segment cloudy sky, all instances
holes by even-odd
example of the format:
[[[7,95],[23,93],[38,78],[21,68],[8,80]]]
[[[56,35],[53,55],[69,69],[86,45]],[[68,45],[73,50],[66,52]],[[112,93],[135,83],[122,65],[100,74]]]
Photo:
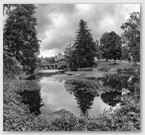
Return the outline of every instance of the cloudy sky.
[[[120,28],[121,24],[126,21],[126,20],[129,16],[129,14],[133,11],[139,11],[140,13],[140,5],[138,4],[55,4],[47,4],[49,5],[44,4],[42,5],[37,5],[38,7],[36,15],[37,15],[38,21],[38,27],[37,25],[38,33],[38,37],[41,41],[42,40],[40,48],[40,56],[47,57],[53,56],[58,54],[59,52],[63,52],[67,45],[74,42],[80,19],[82,19],[87,22],[88,28],[90,29],[93,36],[94,41],[100,39],[101,35],[105,32],[115,31],[119,35],[123,32]]]

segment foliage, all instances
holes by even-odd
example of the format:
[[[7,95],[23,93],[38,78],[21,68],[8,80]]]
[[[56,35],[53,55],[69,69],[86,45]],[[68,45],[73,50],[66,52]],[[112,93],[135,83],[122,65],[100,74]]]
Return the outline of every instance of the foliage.
[[[94,58],[96,55],[96,47],[95,42],[94,42],[91,34],[90,31],[87,26],[87,22],[83,21],[85,20],[80,20],[79,27],[76,37],[76,39],[74,45],[71,45],[66,48],[65,53],[66,58],[69,64],[70,69],[73,70],[77,70],[77,68],[90,67],[92,67],[94,64]]]
[[[46,57],[42,59],[46,60],[48,63],[55,63],[55,57]]]
[[[138,62],[139,60],[140,62],[140,13],[138,12],[132,12],[130,15],[130,17],[126,22],[122,24],[121,28],[123,31],[123,36],[122,34],[123,41],[129,48],[129,52],[133,59],[134,63]]]
[[[28,4],[19,4],[12,10],[10,10],[9,14],[4,26],[3,40],[4,44],[4,52],[5,52],[7,56],[16,58],[16,60],[18,60],[23,67],[23,69],[29,73],[33,73],[35,68],[36,68],[37,55],[39,51],[39,40],[38,40],[36,35],[37,33],[35,27],[37,25],[37,21],[35,15],[34,17],[36,7],[34,5]]]
[[[101,47],[98,40],[96,40],[96,50],[97,54],[96,55],[99,60],[100,60],[102,56],[101,55]]]
[[[16,8],[18,4],[3,4],[3,15],[9,15],[10,11],[15,8]]]
[[[121,50],[122,48],[122,54],[121,59],[124,60],[129,60],[129,56],[130,58],[129,54],[129,50],[127,46],[125,45],[126,46],[122,46]]]
[[[100,41],[102,56],[105,58],[106,58],[106,60],[110,59],[114,59],[115,62],[117,60],[115,59],[120,59],[121,57],[121,39],[119,35],[118,35],[113,31],[109,32],[108,34],[108,32],[104,33],[101,38]]]
[[[96,49],[95,42],[94,42],[91,34],[90,31],[87,26],[87,22],[83,21],[85,20],[80,20],[79,27],[79,29],[77,33],[76,39],[74,45],[75,51],[76,49],[77,62],[77,66],[81,68],[84,67],[92,67],[94,64],[94,58],[96,55]]]
[[[11,75],[11,77],[15,77],[17,75],[22,71],[22,67],[18,61],[13,57],[8,57],[10,56],[6,55],[5,51],[3,54],[3,71],[4,75],[6,75],[10,77]]]
[[[66,60],[62,60],[58,62],[57,67],[59,69],[66,69],[68,66]]]
[[[84,127],[84,125],[79,122],[79,121],[75,116],[71,115],[72,116],[66,117],[62,116],[61,118],[54,119],[56,120],[51,123],[51,127],[53,127],[53,130],[51,131],[82,131]]]
[[[71,44],[69,45],[65,48],[65,53],[64,51],[65,55],[65,59],[71,71],[76,71],[78,67],[77,66],[77,61],[76,63],[77,56],[75,55],[75,51],[73,46]]]
[[[140,116],[139,109],[138,107],[131,104],[127,105],[129,106],[124,106],[119,109],[116,112],[108,114],[107,113],[106,111],[105,113],[100,115],[95,119],[92,120],[93,122],[90,121],[88,125],[92,125],[90,130],[92,131],[93,128],[93,130],[106,131],[139,131],[140,129]]]
[[[66,69],[67,67],[67,65],[65,64],[61,65],[60,66],[59,64],[58,69]]]

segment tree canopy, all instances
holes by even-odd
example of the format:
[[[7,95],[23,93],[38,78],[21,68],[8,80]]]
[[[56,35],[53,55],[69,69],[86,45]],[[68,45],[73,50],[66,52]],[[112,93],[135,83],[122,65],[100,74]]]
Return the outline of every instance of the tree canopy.
[[[91,35],[90,31],[87,26],[87,22],[83,21],[85,20],[80,20],[79,27],[76,38],[74,45],[74,47],[76,51],[77,59],[77,63],[78,67],[82,68],[83,67],[92,67],[94,64],[94,58],[96,55],[96,49],[95,42],[93,40],[92,33]]]
[[[36,67],[37,56],[39,52],[39,41],[37,38],[37,32],[35,27],[37,24],[37,20],[35,16],[35,11],[36,7],[34,5],[30,4],[18,4],[14,9],[9,11],[8,17],[6,20],[4,27],[3,39],[4,45],[4,52],[10,57],[15,57],[20,63],[23,67],[23,69],[29,73],[33,73],[33,72]]]
[[[108,34],[108,32],[104,33],[101,38],[100,40],[101,52],[103,57],[107,59],[105,60],[112,59],[115,61],[117,60],[115,59],[120,59],[121,57],[121,37],[113,31],[109,32]]]
[[[123,41],[129,48],[129,53],[130,53],[132,57],[134,62],[137,63],[135,62],[140,61],[140,13],[138,12],[132,12],[130,15],[130,16],[129,20],[128,18],[126,22],[122,24],[121,28],[123,31],[122,37]]]
[[[77,69],[77,62],[76,58],[77,60],[76,52],[73,45],[69,44],[65,49],[64,53],[65,55],[65,59],[67,63],[69,68],[71,69],[69,70],[76,71]]]
[[[69,62],[69,64],[72,70],[77,70],[77,68],[90,67],[92,67],[94,64],[94,58],[96,55],[96,46],[95,42],[94,42],[91,34],[90,31],[87,26],[87,22],[83,21],[85,20],[80,20],[79,27],[79,29],[78,29],[76,37],[75,42],[72,46],[67,48],[65,52],[67,58]]]

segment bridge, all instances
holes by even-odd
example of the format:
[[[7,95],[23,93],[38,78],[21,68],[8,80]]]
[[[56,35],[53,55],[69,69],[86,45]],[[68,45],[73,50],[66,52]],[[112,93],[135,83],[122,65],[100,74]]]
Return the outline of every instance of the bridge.
[[[42,65],[42,68],[47,69],[45,68],[50,69],[57,69],[58,65],[58,63],[54,63],[50,64],[46,64]]]

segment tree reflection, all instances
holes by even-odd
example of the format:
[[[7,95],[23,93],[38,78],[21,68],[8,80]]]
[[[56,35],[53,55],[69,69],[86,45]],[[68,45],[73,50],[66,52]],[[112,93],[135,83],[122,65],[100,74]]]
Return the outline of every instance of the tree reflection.
[[[22,102],[27,105],[29,106],[30,112],[36,114],[34,115],[38,115],[42,112],[40,112],[40,107],[43,106],[41,97],[40,96],[40,90],[32,91],[28,91],[24,90],[24,91],[19,93],[22,98]]]
[[[101,77],[97,79],[100,80],[103,82],[103,86],[108,86],[113,89],[119,90],[123,90],[121,89],[124,88],[131,90],[129,91],[134,91],[134,84],[138,82],[139,82],[139,77],[134,74],[129,74],[131,75],[127,74],[126,75],[124,74],[121,75],[117,74],[114,74],[110,75],[106,75],[105,77]]]
[[[93,102],[95,95],[94,94],[85,90],[80,90],[78,89],[74,91],[72,92],[73,91],[69,91],[70,94],[74,94],[75,98],[76,99],[78,104],[78,108],[81,110],[81,114],[86,115],[88,115],[88,109],[91,109],[92,104],[93,106]]]
[[[103,86],[109,86],[114,89],[121,90],[123,88],[128,88],[128,82],[127,82],[129,78],[129,76],[121,76],[117,74],[112,74],[114,75],[106,75],[108,76],[98,78],[99,81],[100,79],[103,83]]]
[[[114,91],[116,92],[107,92],[102,94],[101,97],[101,98],[103,101],[104,102],[109,105],[112,106],[114,106],[121,101],[121,92]]]

